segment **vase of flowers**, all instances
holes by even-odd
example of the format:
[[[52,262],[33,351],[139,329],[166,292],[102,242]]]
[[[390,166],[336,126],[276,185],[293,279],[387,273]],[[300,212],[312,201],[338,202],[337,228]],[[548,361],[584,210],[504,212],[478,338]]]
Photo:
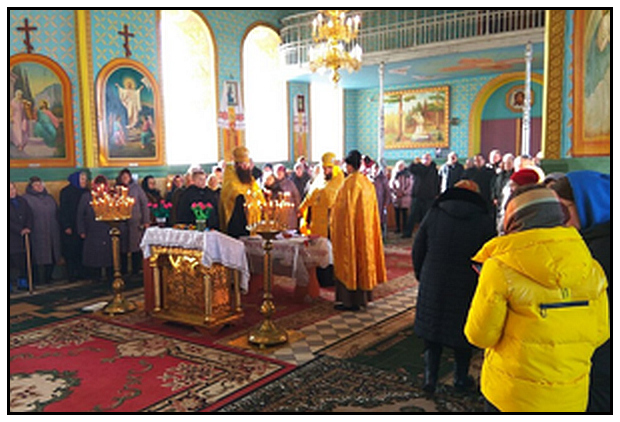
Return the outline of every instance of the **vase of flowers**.
[[[206,223],[214,207],[209,203],[195,202],[190,206],[193,212],[196,220],[196,229],[199,231],[204,231],[206,228]]]
[[[154,216],[159,227],[165,227],[166,222],[170,215],[170,209],[172,208],[172,204],[162,199],[159,203],[156,202],[148,203],[147,206],[151,211],[152,215]]]

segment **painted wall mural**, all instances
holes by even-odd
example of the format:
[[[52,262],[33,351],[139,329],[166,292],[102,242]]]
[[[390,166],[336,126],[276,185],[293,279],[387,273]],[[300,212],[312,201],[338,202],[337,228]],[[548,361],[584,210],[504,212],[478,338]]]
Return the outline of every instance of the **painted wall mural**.
[[[574,55],[575,64],[574,83],[575,112],[574,117],[574,135],[572,151],[572,156],[605,155],[610,155],[610,127],[611,65],[611,14],[609,10],[575,10]]]
[[[44,56],[33,54],[21,54],[10,57],[9,76],[9,153],[11,167],[38,167],[71,166],[75,165],[72,117],[71,86],[69,78],[62,68],[54,61]]]
[[[160,98],[156,81],[150,72],[141,64],[129,59],[117,59],[104,66],[97,79],[97,116],[99,136],[100,162],[103,166],[159,165],[163,164],[163,152]]]
[[[386,92],[384,96],[384,115],[385,145],[386,149],[431,148],[445,148],[449,146],[449,88],[449,86],[436,87]]]

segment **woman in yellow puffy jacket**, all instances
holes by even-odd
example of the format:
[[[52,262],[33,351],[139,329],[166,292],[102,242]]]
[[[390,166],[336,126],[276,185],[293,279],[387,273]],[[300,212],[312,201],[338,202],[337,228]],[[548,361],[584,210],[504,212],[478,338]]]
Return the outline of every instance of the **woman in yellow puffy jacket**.
[[[507,412],[583,412],[587,407],[590,366],[590,360],[594,350],[609,338],[608,300],[606,292],[607,280],[601,267],[592,257],[576,228],[562,226],[566,219],[566,214],[554,192],[541,186],[528,186],[515,191],[506,206],[504,226],[506,235],[492,239],[472,259],[483,264],[477,288],[472,301],[464,331],[470,343],[486,350],[481,375],[481,391],[487,401],[487,410]]]

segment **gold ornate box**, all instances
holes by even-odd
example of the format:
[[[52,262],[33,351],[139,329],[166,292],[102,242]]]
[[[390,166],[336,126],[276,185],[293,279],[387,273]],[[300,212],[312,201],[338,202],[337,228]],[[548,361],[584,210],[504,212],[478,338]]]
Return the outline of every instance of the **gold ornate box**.
[[[149,271],[145,271],[145,308],[153,317],[187,324],[198,327],[213,328],[232,322],[243,317],[239,279],[239,271],[226,267],[219,263],[214,263],[210,266],[203,265],[202,260],[203,251],[176,247],[150,245]]]

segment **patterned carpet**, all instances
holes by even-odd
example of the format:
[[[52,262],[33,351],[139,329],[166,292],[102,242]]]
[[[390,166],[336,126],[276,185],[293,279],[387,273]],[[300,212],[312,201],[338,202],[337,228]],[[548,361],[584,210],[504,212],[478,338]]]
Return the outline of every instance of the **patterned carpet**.
[[[10,339],[10,383],[9,400],[11,412],[186,412],[211,411],[265,383],[291,370],[292,366],[263,357],[217,347],[209,347],[173,338],[126,328],[89,318],[79,317],[74,319],[13,335]]]
[[[385,246],[389,282],[379,285],[373,293],[375,300],[361,312],[338,312],[333,309],[333,288],[322,288],[320,297],[304,303],[293,303],[288,300],[295,281],[279,276],[274,281],[277,325],[293,334],[289,343],[266,351],[255,350],[239,341],[259,320],[256,315],[260,302],[259,298],[244,297],[244,309],[249,317],[246,321],[209,333],[186,326],[155,320],[140,309],[143,302],[141,279],[126,280],[125,296],[140,306],[137,311],[124,315],[83,314],[81,308],[94,302],[111,300],[111,293],[105,283],[95,284],[87,282],[41,288],[32,295],[25,293],[12,294],[10,302],[10,375],[9,412],[288,412],[400,413],[405,412],[468,412],[481,410],[480,394],[459,395],[451,388],[451,357],[447,353],[441,368],[442,383],[434,397],[428,398],[420,391],[420,343],[412,333],[417,285],[411,266],[411,241],[389,233]]]

